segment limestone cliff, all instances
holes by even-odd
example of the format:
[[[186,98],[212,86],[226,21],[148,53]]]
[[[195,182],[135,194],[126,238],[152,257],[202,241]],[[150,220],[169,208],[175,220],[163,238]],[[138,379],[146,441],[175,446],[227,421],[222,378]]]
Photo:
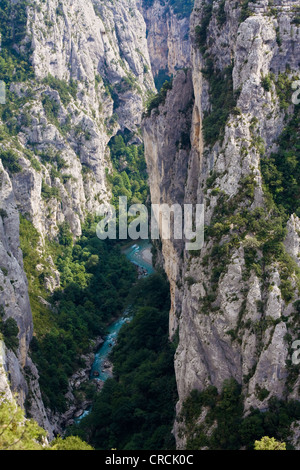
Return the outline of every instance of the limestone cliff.
[[[190,46],[189,26],[190,0],[187,4],[179,2],[180,7],[179,11],[174,6],[174,2],[170,1],[164,2],[160,2],[160,0],[149,1],[145,0],[140,0],[141,3],[140,8],[144,16],[147,28],[147,40],[153,75],[157,78],[160,74],[169,75],[173,75],[178,69],[186,67],[190,64],[191,44]]]
[[[14,6],[9,25],[18,23],[10,48],[14,51],[8,63],[7,102],[0,121],[0,322],[11,327],[12,343],[0,341],[0,391],[10,398],[15,391],[20,403],[52,436],[53,426],[60,431],[59,416],[51,416],[44,407],[38,383],[38,373],[28,354],[33,327],[28,288],[20,245],[20,222],[30,221],[39,236],[37,247],[41,261],[38,267],[49,293],[59,286],[59,274],[46,248],[48,240],[57,238],[60,227],[67,223],[74,237],[80,236],[82,224],[87,214],[94,213],[101,202],[111,198],[105,173],[112,168],[107,143],[120,130],[134,133],[136,141],[141,141],[139,130],[145,101],[154,89],[153,76],[175,75],[172,87],[161,104],[144,122],[144,136],[152,203],[199,203],[205,205],[205,243],[201,252],[187,252],[182,241],[171,239],[162,243],[164,265],[171,287],[170,337],[180,334],[175,365],[179,396],[174,430],[178,448],[185,448],[189,436],[180,417],[183,403],[193,389],[204,390],[211,384],[221,390],[225,379],[234,378],[242,387],[245,416],[252,407],[265,411],[270,397],[298,400],[299,378],[291,361],[292,343],[298,336],[297,321],[299,290],[300,221],[291,201],[283,214],[280,209],[282,188],[272,177],[273,154],[280,151],[280,141],[296,110],[292,97],[292,84],[299,79],[299,1],[225,1],[196,0],[191,19],[179,1],[125,0],[106,2],[99,0],[57,0],[18,2],[6,2]],[[15,52],[21,53],[21,65],[14,62]],[[288,164],[293,168],[294,156],[289,154]],[[300,447],[295,433],[295,446]],[[24,79],[23,68],[29,72]],[[46,306],[45,298],[38,301]]]
[[[270,398],[299,399],[299,377],[291,362],[292,342],[298,338],[297,315],[299,292],[299,229],[299,219],[291,210],[287,211],[288,222],[272,204],[263,181],[262,167],[279,147],[279,138],[296,111],[292,99],[292,83],[299,78],[299,39],[298,2],[288,1],[272,2],[272,8],[267,1],[245,2],[212,2],[197,0],[191,20],[192,54],[192,72],[177,74],[165,100],[144,122],[146,157],[150,174],[152,203],[199,203],[205,206],[205,243],[201,252],[187,252],[179,241],[161,241],[165,267],[171,284],[172,306],[170,317],[170,337],[179,329],[179,345],[176,353],[175,364],[179,396],[177,414],[179,418],[183,403],[193,389],[204,390],[212,384],[220,391],[226,379],[234,378],[242,386],[244,415],[252,408],[266,410]],[[189,436],[181,419],[174,424],[178,448],[185,448]],[[206,422],[202,415],[196,425]],[[190,139],[182,139],[187,131]]]
[[[8,346],[1,356],[3,368],[6,372],[1,378],[4,384],[10,383],[12,391],[18,394],[19,403],[23,406],[27,398],[27,411],[45,428],[52,432],[40,395],[37,370],[28,356],[29,344],[33,334],[32,314],[28,294],[28,284],[24,271],[19,236],[19,218],[20,214],[34,226],[39,236],[38,248],[41,260],[38,268],[45,279],[45,287],[50,292],[60,285],[59,274],[45,248],[46,241],[57,238],[60,225],[67,223],[74,237],[80,236],[82,224],[87,214],[95,213],[100,203],[111,199],[110,190],[107,184],[106,173],[111,167],[107,143],[119,130],[132,132],[140,142],[139,131],[144,103],[148,92],[155,90],[147,44],[145,22],[134,0],[122,0],[117,2],[49,0],[45,2],[22,2],[14,12],[9,2],[5,2],[8,23],[3,26],[4,33],[11,27],[14,43],[7,37],[1,38],[5,48],[17,50],[23,61],[17,66],[26,68],[28,74],[20,80],[11,69],[3,76],[6,87],[6,106],[2,108],[0,147],[1,164],[0,173],[0,287],[0,304],[4,311],[3,321],[13,317],[18,329],[18,348],[12,351]],[[41,305],[47,305],[46,301],[40,298]],[[13,32],[19,28],[18,35]]]

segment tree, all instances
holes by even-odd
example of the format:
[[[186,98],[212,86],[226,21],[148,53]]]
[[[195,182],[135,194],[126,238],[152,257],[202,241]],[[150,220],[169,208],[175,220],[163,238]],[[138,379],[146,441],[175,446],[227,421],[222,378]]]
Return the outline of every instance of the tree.
[[[60,436],[53,441],[52,441],[50,450],[94,450],[92,447],[78,437],[76,436],[70,436],[63,440]]]
[[[254,450],[286,450],[286,445],[284,442],[280,442],[275,439],[276,438],[271,438],[267,436],[265,436],[259,441],[255,441]]]
[[[38,424],[34,421],[25,419],[24,414],[22,409],[16,405],[13,401],[9,401],[5,399],[0,404],[0,450],[43,450],[46,436],[46,431],[38,426]]]
[[[47,439],[47,432],[42,428],[32,419],[26,419],[23,410],[13,401],[3,399],[0,403],[0,450],[85,450],[94,450],[93,448],[76,436],[70,436],[65,439],[58,437],[49,445]]]

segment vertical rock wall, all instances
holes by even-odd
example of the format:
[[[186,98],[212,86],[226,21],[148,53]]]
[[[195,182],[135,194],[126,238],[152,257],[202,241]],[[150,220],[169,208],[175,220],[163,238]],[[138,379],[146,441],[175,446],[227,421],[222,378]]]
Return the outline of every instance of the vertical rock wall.
[[[150,175],[152,201],[169,204],[191,202],[205,205],[205,244],[200,253],[186,252],[175,240],[161,242],[166,270],[171,284],[172,304],[170,330],[171,337],[179,326],[179,345],[176,353],[175,364],[179,396],[177,410],[178,416],[183,403],[193,389],[203,390],[211,384],[221,390],[225,379],[233,378],[242,386],[245,414],[252,407],[264,410],[271,396],[286,399],[298,397],[299,378],[291,381],[291,370],[287,365],[291,357],[291,342],[298,338],[297,313],[293,304],[299,297],[299,285],[295,264],[290,270],[288,278],[292,292],[288,300],[283,290],[285,266],[281,255],[265,258],[266,243],[274,238],[274,227],[267,229],[264,240],[258,225],[256,230],[241,218],[243,213],[248,221],[255,213],[261,227],[272,218],[262,182],[261,159],[266,158],[277,148],[277,141],[294,110],[289,87],[299,75],[299,25],[294,21],[296,1],[274,2],[274,8],[269,7],[268,2],[248,2],[248,9],[236,2],[207,2],[197,0],[191,20],[192,54],[192,82],[183,80],[182,71],[175,79],[165,101],[144,123],[146,157]],[[182,101],[187,94],[194,97],[191,125],[189,112],[186,121],[190,127],[191,149],[183,151],[176,143],[184,125],[178,117],[182,115]],[[291,214],[284,243],[288,254],[299,264],[299,217]],[[216,139],[212,134],[215,124],[220,122],[215,102],[222,93],[233,100],[230,106],[224,97],[224,123],[218,127]],[[289,101],[284,110],[278,88],[278,78],[285,76],[286,83],[285,95]],[[178,448],[185,448],[186,432],[176,422],[175,429]],[[261,268],[249,263],[248,253],[255,253],[255,261]],[[270,89],[262,79],[271,75]],[[263,400],[257,390],[266,390]],[[209,123],[207,118],[210,114],[216,117]],[[212,88],[218,86],[220,91],[214,94]]]

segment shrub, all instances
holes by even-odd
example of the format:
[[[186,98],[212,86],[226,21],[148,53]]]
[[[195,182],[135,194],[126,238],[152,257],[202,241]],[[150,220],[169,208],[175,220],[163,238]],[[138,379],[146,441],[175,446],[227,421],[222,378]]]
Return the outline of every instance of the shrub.
[[[0,209],[0,218],[1,216],[3,220],[4,218],[8,217],[8,215],[6,211],[7,210],[5,210],[1,208]]]
[[[17,325],[17,323],[13,318],[9,317],[6,321],[2,321],[0,317],[0,332],[2,333],[4,340],[4,342],[7,348],[12,350],[16,353],[17,350],[19,345],[18,335],[19,333],[19,329]]]
[[[42,185],[42,189],[41,194],[44,199],[47,200],[54,198],[58,199],[60,197],[60,193],[58,188],[56,187],[51,187],[46,183],[43,180]]]
[[[161,104],[164,104],[167,96],[167,92],[172,89],[172,80],[170,81],[166,81],[162,87],[158,94],[153,97],[150,98],[146,104],[146,117],[150,117],[152,110],[156,109],[157,110]]]
[[[6,150],[0,149],[0,157],[2,161],[4,168],[13,174],[20,172],[22,169],[21,165],[18,162],[18,156],[10,149]]]
[[[223,140],[225,131],[225,127],[230,114],[236,110],[236,104],[238,96],[238,93],[233,91],[232,66],[228,67],[223,71],[215,71],[212,60],[207,60],[207,67],[202,71],[209,83],[209,88],[210,100],[212,108],[211,111],[204,114],[203,125],[203,131],[205,143],[208,145],[212,145],[219,140]]]
[[[49,74],[48,75],[43,81],[44,83],[48,85],[59,93],[61,101],[65,106],[69,104],[72,96],[74,100],[76,100],[78,88],[78,85],[76,81],[72,80],[71,79],[69,83],[64,80],[61,80],[52,76],[53,75]]]
[[[196,26],[195,31],[195,33],[196,43],[202,52],[205,52],[206,47],[207,33],[208,27],[212,17],[213,9],[213,2],[206,4],[203,8],[203,13],[201,25]]]
[[[271,91],[272,87],[272,81],[269,75],[264,77],[263,78],[261,82],[262,86],[264,89],[264,90],[268,92]]]

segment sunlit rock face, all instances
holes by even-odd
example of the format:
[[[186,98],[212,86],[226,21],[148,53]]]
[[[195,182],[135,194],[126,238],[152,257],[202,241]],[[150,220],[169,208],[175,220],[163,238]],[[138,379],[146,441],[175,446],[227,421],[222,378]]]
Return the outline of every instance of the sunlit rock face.
[[[206,227],[210,228],[201,252],[188,252],[182,240],[162,240],[162,257],[171,288],[170,338],[179,337],[175,366],[179,395],[177,414],[192,389],[202,390],[212,384],[220,390],[225,379],[234,377],[243,387],[245,414],[252,408],[265,409],[269,397],[298,398],[299,378],[291,382],[287,362],[291,357],[291,343],[298,335],[294,304],[299,295],[294,269],[289,274],[291,294],[289,300],[283,288],[283,265],[276,257],[264,264],[262,244],[254,230],[247,230],[236,216],[243,211],[267,210],[261,171],[261,158],[276,151],[278,139],[293,111],[293,102],[283,108],[276,84],[279,74],[289,83],[299,75],[299,27],[295,21],[297,1],[274,1],[271,9],[267,0],[251,2],[250,11],[243,11],[237,1],[211,2],[196,0],[192,17],[178,15],[170,5],[156,0],[148,7],[143,0],[120,0],[113,2],[90,0],[50,0],[27,6],[28,21],[23,46],[30,44],[34,78],[27,83],[13,83],[9,89],[19,98],[26,98],[19,107],[17,135],[0,140],[1,150],[13,149],[22,170],[12,174],[0,164],[0,304],[5,306],[4,319],[13,318],[18,326],[19,347],[15,352],[0,344],[0,390],[9,398],[17,391],[19,403],[24,406],[27,396],[31,397],[30,415],[51,433],[60,429],[60,416],[51,416],[51,425],[42,400],[38,382],[38,373],[27,352],[33,333],[33,323],[19,237],[20,214],[30,219],[40,235],[39,250],[44,253],[46,238],[55,238],[62,223],[67,222],[74,237],[80,236],[82,223],[88,213],[95,213],[100,204],[111,197],[106,174],[112,168],[107,143],[120,130],[134,132],[138,140],[144,106],[148,93],[154,91],[154,77],[176,75],[165,100],[144,122],[143,127],[152,203],[204,204]],[[283,244],[288,255],[299,267],[300,219],[292,213],[287,223]],[[229,94],[223,125],[219,123],[215,105],[218,93],[212,93],[211,66],[214,70],[220,93]],[[44,279],[49,293],[59,286],[60,278],[50,256],[46,258],[51,274]],[[174,428],[178,449],[185,448],[186,436],[176,421]],[[219,126],[215,137],[208,131],[207,114],[212,111],[216,117],[209,127]],[[262,400],[257,390],[268,390],[268,396]],[[255,251],[255,260],[249,264],[249,254]],[[296,431],[294,446],[299,446]]]
[[[268,213],[268,204],[262,183],[261,160],[277,150],[277,141],[294,109],[290,92],[288,105],[284,109],[276,85],[279,76],[284,77],[290,85],[299,75],[299,27],[294,20],[296,1],[276,2],[272,11],[265,0],[249,5],[250,11],[245,15],[235,2],[226,1],[221,11],[217,1],[209,11],[207,2],[197,0],[191,20],[192,54],[192,82],[181,72],[177,75],[165,101],[145,120],[144,129],[146,155],[150,176],[151,196],[156,202],[172,204],[186,202],[204,204],[206,233],[204,248],[198,253],[187,252],[176,240],[161,241],[165,267],[171,286],[172,307],[170,318],[170,337],[174,336],[178,327],[179,343],[175,358],[175,366],[179,396],[177,411],[179,416],[184,401],[193,389],[203,390],[210,385],[216,386],[220,392],[225,379],[233,378],[242,385],[245,415],[253,407],[264,411],[271,396],[287,399],[298,397],[299,378],[291,382],[287,361],[291,360],[291,344],[298,334],[294,303],[299,297],[299,287],[294,264],[289,275],[291,292],[289,297],[284,290],[284,269],[279,258],[274,257],[261,265],[262,269],[249,265],[249,250],[256,253],[258,264],[264,257],[262,246],[255,231],[246,229],[236,215],[244,210]],[[212,80],[204,53],[222,83],[229,82],[225,93],[233,92],[234,101],[217,136],[213,139],[207,128],[207,112],[215,112],[213,100],[218,98],[211,93]],[[283,244],[287,253],[299,266],[299,217],[291,214]],[[193,101],[192,108],[184,119],[189,128],[190,149],[181,149],[179,136],[185,125],[181,120],[188,95]],[[176,422],[174,429],[179,450],[186,445],[186,434],[181,424]],[[269,89],[263,78],[274,77]],[[259,390],[267,391],[263,400]],[[224,90],[219,82],[220,93]]]
[[[153,74],[156,78],[160,72],[165,71],[166,74],[173,75],[179,69],[190,66],[191,46],[189,33],[190,23],[190,19],[189,15],[184,15],[174,11],[174,9],[167,1],[162,4],[159,0],[155,0],[150,8],[147,1],[140,0],[139,3],[144,16],[147,28],[147,37],[148,49],[151,61]]]
[[[118,2],[51,0],[46,2],[33,3],[27,6],[27,26],[20,50],[31,44],[30,61],[33,68],[33,78],[27,83],[12,83],[9,88],[22,103],[17,116],[18,132],[15,137],[6,136],[0,143],[1,151],[12,150],[17,157],[20,171],[8,172],[1,165],[0,172],[0,236],[1,268],[0,272],[1,304],[5,306],[4,320],[11,317],[16,320],[19,331],[19,349],[14,353],[8,349],[3,356],[2,379],[10,382],[11,390],[18,393],[20,403],[23,407],[27,396],[31,397],[30,415],[52,433],[39,391],[38,374],[28,355],[29,344],[33,334],[33,325],[26,276],[24,272],[19,237],[19,214],[30,220],[40,235],[39,249],[47,264],[46,289],[51,292],[60,285],[59,274],[50,255],[46,253],[45,239],[57,239],[60,225],[67,223],[74,237],[81,236],[81,227],[88,213],[96,214],[99,204],[110,201],[111,195],[107,182],[106,172],[111,170],[111,164],[108,143],[119,130],[133,132],[140,143],[139,131],[147,93],[155,91],[147,42],[145,21],[134,0],[122,0]],[[60,432],[59,418],[55,417],[54,427]],[[30,372],[25,380],[25,370]]]

